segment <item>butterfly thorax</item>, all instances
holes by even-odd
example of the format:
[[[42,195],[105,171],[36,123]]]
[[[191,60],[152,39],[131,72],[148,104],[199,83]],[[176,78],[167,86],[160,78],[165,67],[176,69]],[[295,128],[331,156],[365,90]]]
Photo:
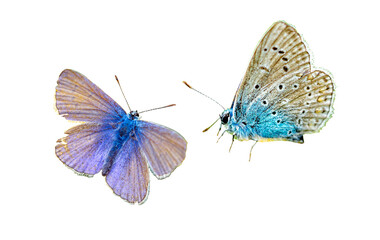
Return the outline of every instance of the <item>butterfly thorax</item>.
[[[227,127],[227,132],[233,135],[235,139],[242,141],[251,140],[257,140],[257,135],[254,131],[254,128],[248,126],[242,122],[237,122],[233,120],[231,120],[226,127]]]
[[[253,126],[248,126],[246,122],[244,121],[236,121],[236,120],[232,114],[232,109],[227,109],[220,115],[221,123],[226,127],[226,131],[232,135],[233,135],[235,139],[242,141],[249,140],[255,140],[257,139],[257,135],[254,130]]]
[[[137,122],[139,119],[139,115],[137,111],[132,111],[124,117],[120,125],[117,138],[121,141],[124,141],[126,137],[127,138],[131,138],[129,137],[136,138],[137,126]]]

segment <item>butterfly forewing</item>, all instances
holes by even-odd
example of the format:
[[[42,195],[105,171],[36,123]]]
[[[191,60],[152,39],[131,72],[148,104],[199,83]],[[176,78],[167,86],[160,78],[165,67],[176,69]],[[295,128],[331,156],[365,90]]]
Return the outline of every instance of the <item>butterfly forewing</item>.
[[[302,41],[301,37],[294,28],[283,22],[276,22],[265,35],[259,44],[251,60],[243,80],[235,96],[233,110],[234,116],[237,121],[241,118],[246,116],[246,114],[255,101],[263,100],[270,89],[274,88],[282,82],[284,82],[299,78],[298,75],[310,72],[310,58],[305,46]]]
[[[94,122],[117,122],[127,113],[111,98],[98,87],[83,75],[78,72],[69,69],[65,69],[60,75],[57,83],[56,92],[56,106],[60,115],[63,115],[67,120]]]

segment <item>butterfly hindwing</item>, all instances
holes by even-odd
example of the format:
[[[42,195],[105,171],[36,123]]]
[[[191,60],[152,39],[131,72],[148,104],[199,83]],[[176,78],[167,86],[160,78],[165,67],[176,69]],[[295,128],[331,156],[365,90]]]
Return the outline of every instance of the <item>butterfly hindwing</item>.
[[[139,120],[134,123],[133,129],[128,135],[127,139],[123,142],[120,150],[116,155],[109,172],[107,173],[106,180],[109,186],[113,189],[114,193],[131,203],[142,203],[147,196],[149,184],[148,163],[151,170],[158,179],[162,179],[169,176],[183,161],[185,157],[186,147],[186,140],[179,134],[173,130],[157,124]]]
[[[112,137],[114,130],[112,126],[108,124],[85,123],[71,128],[64,133],[69,135],[58,140],[55,149],[57,157],[66,165],[79,173],[87,175],[94,175],[100,171],[109,152],[113,145],[113,139]]]
[[[185,157],[187,145],[186,141],[180,134],[173,130],[167,127],[157,124],[144,121],[139,121],[139,128],[141,129],[142,141],[141,146],[141,150],[146,158],[151,170],[158,179],[162,179],[168,177],[183,161]]]
[[[288,85],[289,90],[283,97],[278,99],[278,103],[272,106],[272,111],[281,111],[292,117],[297,127],[301,133],[310,133],[318,131],[324,126],[326,122],[332,114],[332,105],[334,98],[334,85],[330,76],[322,71],[317,70],[304,76],[298,81]]]
[[[149,189],[149,172],[146,160],[142,153],[139,144],[140,139],[130,137],[125,142],[116,156],[109,172],[106,177],[107,184],[113,189],[114,193],[130,203],[143,203],[147,196]]]
[[[62,115],[68,120],[92,122],[117,122],[127,113],[111,98],[98,87],[83,75],[80,73],[66,68],[60,75],[57,83],[56,92],[56,106],[60,115]]]

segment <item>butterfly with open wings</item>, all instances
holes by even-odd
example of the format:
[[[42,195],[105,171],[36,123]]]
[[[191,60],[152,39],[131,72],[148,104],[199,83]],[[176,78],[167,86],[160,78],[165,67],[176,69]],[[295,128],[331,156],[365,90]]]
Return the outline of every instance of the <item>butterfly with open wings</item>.
[[[60,74],[56,91],[56,106],[60,115],[69,120],[86,122],[66,131],[67,136],[58,140],[55,150],[58,158],[66,165],[80,174],[91,176],[102,171],[102,175],[106,177],[106,182],[113,190],[115,194],[131,203],[143,203],[147,198],[149,187],[149,174],[148,167],[158,179],[166,178],[183,162],[186,152],[187,142],[179,133],[162,125],[140,120],[138,111],[131,111],[127,113],[111,98],[98,87],[83,75],[75,71],[67,69]]]

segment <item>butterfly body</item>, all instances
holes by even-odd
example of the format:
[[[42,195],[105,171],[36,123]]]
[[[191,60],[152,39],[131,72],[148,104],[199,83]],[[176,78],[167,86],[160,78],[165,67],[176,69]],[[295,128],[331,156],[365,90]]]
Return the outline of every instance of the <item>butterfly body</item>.
[[[160,179],[168,177],[184,160],[187,146],[186,140],[178,133],[171,129],[161,125],[141,120],[138,111],[127,113],[105,93],[83,75],[72,70],[66,69],[61,73],[56,90],[56,105],[59,113],[69,120],[81,121],[85,122],[66,131],[67,136],[57,140],[56,155],[63,163],[80,174],[91,176],[102,171],[102,175],[106,177],[107,184],[113,189],[114,193],[131,203],[143,203],[146,199],[149,187],[149,173],[148,166],[156,177]]]
[[[284,22],[280,21],[275,23],[268,31],[259,44],[250,62],[244,78],[240,84],[234,98],[231,108],[224,110],[220,116],[221,124],[226,127],[226,131],[234,136],[238,140],[272,141],[281,140],[303,143],[303,134],[317,132],[323,127],[332,114],[332,106],[334,95],[334,85],[329,75],[319,70],[311,72],[310,57],[301,37],[294,28]]]
[[[231,120],[227,122],[226,127],[226,131],[234,136],[236,140],[244,141],[246,140],[263,141],[285,140],[299,142],[301,137],[295,138],[293,133],[295,133],[299,130],[295,124],[291,121],[290,122],[284,113],[278,112],[275,114],[268,113],[269,109],[265,110],[262,106],[255,106],[261,104],[259,103],[254,105],[252,109],[247,116],[236,121],[233,114]],[[232,109],[227,109],[226,112],[232,113]]]
[[[132,112],[126,115],[122,118],[120,123],[114,124],[113,127],[115,130],[113,134],[109,136],[113,141],[113,145],[107,157],[104,162],[102,170],[102,176],[106,176],[109,172],[117,155],[120,151],[120,150],[127,141],[130,138],[138,141],[136,134],[138,130],[137,123],[138,117]]]

